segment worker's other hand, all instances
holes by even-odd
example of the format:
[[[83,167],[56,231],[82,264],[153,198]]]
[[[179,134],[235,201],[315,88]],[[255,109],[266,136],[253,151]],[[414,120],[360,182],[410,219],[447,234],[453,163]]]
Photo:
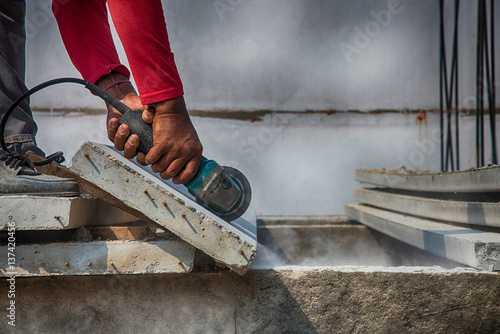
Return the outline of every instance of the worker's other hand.
[[[159,173],[163,179],[170,179],[177,184],[182,184],[191,180],[198,170],[200,163],[203,148],[189,117],[183,97],[180,97],[153,104],[153,109],[147,109],[143,114],[143,118],[146,122],[153,121],[153,130],[154,146],[145,157],[146,163],[150,164],[153,171]]]
[[[108,138],[114,143],[114,147],[118,150],[123,151],[126,158],[131,159],[137,155],[137,160],[141,165],[146,165],[145,158],[145,154],[137,151],[140,141],[139,137],[134,134],[129,137],[130,132],[130,128],[124,124],[119,127],[118,123],[123,115],[110,105],[106,103],[108,112],[106,121]],[[127,81],[127,77],[117,72],[112,72],[114,73],[101,77],[95,84],[103,89],[110,87],[105,91],[119,100],[130,108],[146,111],[148,108],[142,104],[139,97],[135,91],[131,83]],[[126,81],[121,83],[109,87],[112,83]],[[147,115],[151,114],[153,112],[148,112]]]

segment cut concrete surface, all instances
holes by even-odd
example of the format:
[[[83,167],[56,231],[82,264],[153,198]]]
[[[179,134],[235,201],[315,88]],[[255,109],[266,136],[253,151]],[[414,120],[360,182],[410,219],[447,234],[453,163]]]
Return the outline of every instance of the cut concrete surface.
[[[500,166],[491,166],[483,168],[452,172],[438,172],[409,170],[363,169],[356,169],[355,173],[355,177],[358,182],[396,189],[436,192],[475,192],[496,191],[500,191]]]
[[[1,333],[156,333],[239,333],[312,333],[498,333],[500,326],[500,275],[469,270],[446,270],[431,268],[384,268],[348,267],[307,269],[296,267],[271,270],[251,270],[243,277],[230,272],[153,275],[135,275],[19,278],[15,279],[15,328],[8,325],[6,302],[0,313],[4,319],[0,324]],[[3,278],[0,282],[0,295],[7,296],[11,282]]]
[[[82,178],[92,183],[119,200],[125,205],[138,211],[156,223],[170,231],[216,260],[225,264],[239,274],[244,274],[256,254],[257,248],[256,224],[242,217],[230,223],[226,222],[197,204],[192,198],[186,195],[188,191],[182,192],[182,186],[176,187],[171,183],[162,180],[149,170],[146,170],[129,160],[109,146],[86,142],[73,157],[70,168]]]
[[[345,212],[347,216],[368,226],[396,239],[434,254],[462,263],[475,268],[491,270],[500,270],[500,233],[489,232],[423,219],[387,211],[359,204],[345,205]]]
[[[437,199],[420,197],[418,192],[413,196],[392,193],[381,190],[365,189],[354,189],[354,199],[359,202],[391,210],[428,218],[460,223],[484,225],[495,226],[500,227],[500,207],[499,198],[496,198],[496,202],[469,202]]]
[[[45,276],[72,275],[147,274],[172,273],[181,273],[190,272],[193,268],[195,248],[186,243],[181,241],[160,240],[151,242],[141,241],[102,241],[80,242],[64,242],[44,244],[16,244],[14,251],[9,250],[10,245],[0,246],[0,253],[5,255],[0,260],[0,276],[7,277],[14,275],[18,277]],[[8,252],[15,255],[15,263],[11,264],[6,261]]]
[[[14,222],[16,230],[50,230],[71,229],[84,226],[97,225],[113,225],[140,220],[139,219],[125,212],[94,197],[87,195],[83,195],[78,197],[56,197],[34,196],[1,196],[0,199],[1,222],[0,231],[7,230],[7,222]]]

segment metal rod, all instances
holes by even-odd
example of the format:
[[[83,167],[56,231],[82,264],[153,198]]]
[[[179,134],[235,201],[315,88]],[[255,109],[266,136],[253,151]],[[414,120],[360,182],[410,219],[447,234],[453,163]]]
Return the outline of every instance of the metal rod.
[[[491,128],[491,117],[494,110],[491,91],[492,84],[491,80],[490,61],[490,55],[488,43],[487,17],[486,8],[486,3],[485,1],[484,24],[484,33],[483,37],[484,49],[485,75],[486,82],[487,88],[488,110],[490,121],[490,130]]]
[[[460,171],[459,152],[459,115],[460,111],[459,104],[459,95],[458,86],[459,82],[458,67],[458,22],[459,14],[460,0],[455,0],[455,33],[454,37],[455,53],[455,140],[456,162],[456,169]]]
[[[494,0],[490,0],[490,48],[491,52],[490,83],[491,83],[489,92],[490,98],[490,124],[491,140],[491,144],[492,164],[498,164],[496,134],[496,91],[495,84],[496,86],[495,77],[495,42],[494,33],[495,29],[494,18],[495,13],[494,8]]]
[[[443,100],[443,69],[444,71],[443,65],[444,59],[443,54],[444,34],[443,0],[439,0],[440,20],[440,147],[441,167],[441,171],[445,171],[444,164],[444,133]]]
[[[481,82],[480,87],[480,143],[481,147],[480,154],[480,166],[484,166],[485,162],[485,158],[484,135],[484,46],[485,38],[484,40],[485,28],[485,8],[486,0],[480,0],[481,4],[481,11],[480,15],[481,19],[481,32],[480,37],[481,41],[480,56],[480,78]]]
[[[451,98],[450,94],[453,89],[451,86],[451,92],[448,86],[447,66],[446,57],[445,32],[444,31],[444,16],[443,3],[441,0],[440,4],[441,14],[441,55],[443,74],[444,89],[446,109],[446,119],[447,123],[446,134],[445,154],[444,165],[444,171],[448,171],[448,164],[452,155],[451,148],[452,150],[451,141],[450,143],[451,129],[450,121],[451,113]],[[451,74],[453,78],[453,65],[452,68]],[[444,132],[441,136],[444,137]],[[452,85],[453,79],[450,84]]]
[[[483,142],[484,127],[483,120],[483,96],[484,92],[483,87],[483,76],[484,72],[483,63],[483,44],[484,40],[483,35],[483,9],[484,1],[480,0],[478,2],[478,17],[477,21],[478,27],[477,36],[476,81],[476,167],[482,166],[484,162],[484,155],[483,151],[484,147]]]

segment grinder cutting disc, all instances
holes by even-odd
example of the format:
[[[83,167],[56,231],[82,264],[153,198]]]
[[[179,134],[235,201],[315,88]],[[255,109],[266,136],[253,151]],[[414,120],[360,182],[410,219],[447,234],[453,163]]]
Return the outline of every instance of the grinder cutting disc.
[[[238,170],[232,167],[224,166],[224,170],[227,174],[241,191],[241,196],[237,203],[232,207],[230,211],[225,212],[208,204],[203,203],[197,200],[201,205],[206,207],[220,217],[225,220],[229,222],[235,220],[240,217],[245,213],[249,206],[251,201],[251,187],[249,182],[245,176]]]

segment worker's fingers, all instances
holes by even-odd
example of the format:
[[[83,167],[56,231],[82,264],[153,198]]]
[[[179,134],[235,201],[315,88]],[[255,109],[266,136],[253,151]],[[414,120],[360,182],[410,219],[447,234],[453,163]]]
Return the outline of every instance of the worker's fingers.
[[[164,179],[169,179],[175,177],[181,171],[184,166],[185,162],[184,159],[178,158],[171,162],[167,168],[162,172],[161,171],[160,176]]]
[[[145,160],[145,154],[141,152],[137,152],[137,162],[142,165],[144,166],[148,165],[147,164]]]
[[[143,120],[147,123],[152,123],[154,119],[155,111],[156,110],[152,107],[148,107],[143,111],[142,116]]]
[[[152,165],[156,164],[157,163],[161,163],[165,164],[157,167],[162,167],[163,165],[163,169],[157,171],[159,172],[163,171],[168,165],[171,161],[172,159],[169,160],[167,165],[167,161],[162,162],[160,158],[161,158],[165,155],[166,157],[167,149],[165,148],[160,148],[157,146],[153,146],[148,153],[145,158],[146,163]]]
[[[128,135],[129,137],[130,131],[128,125],[124,124],[122,124],[118,129],[114,138],[114,145],[117,150],[122,151],[124,150],[125,145]]]
[[[155,148],[154,146],[146,156],[145,160],[149,165],[150,163],[152,171],[156,173],[161,173],[165,171],[173,161],[177,158],[177,155],[171,154],[166,154],[161,157],[151,164],[151,158],[151,153]]]
[[[184,168],[176,175],[178,176],[173,177],[172,182],[175,184],[182,184],[186,183],[193,178],[198,170],[200,164],[201,158],[200,156],[195,156],[185,164]]]
[[[140,143],[140,139],[139,138],[136,134],[132,134],[127,140],[124,147],[124,156],[128,159],[132,159],[136,156],[137,148],[138,147]]]
[[[119,122],[117,118],[111,118],[108,123],[107,132],[107,133],[109,140],[113,142],[115,138],[118,127],[118,122]]]

